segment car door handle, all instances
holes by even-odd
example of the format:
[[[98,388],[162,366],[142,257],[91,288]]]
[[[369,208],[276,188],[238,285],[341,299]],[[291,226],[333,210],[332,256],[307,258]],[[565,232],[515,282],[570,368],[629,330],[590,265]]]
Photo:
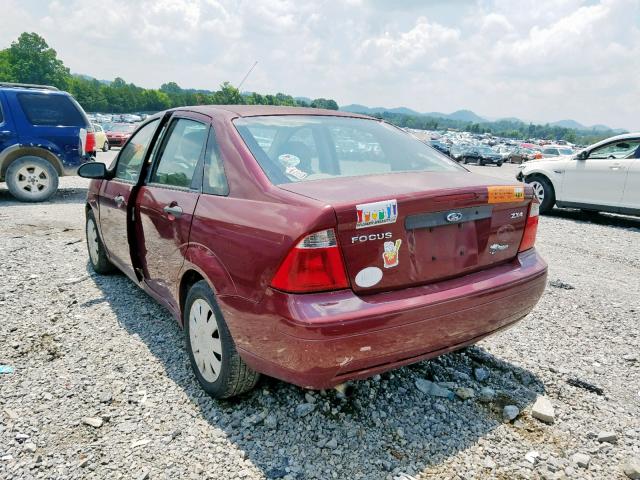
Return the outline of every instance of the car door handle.
[[[118,196],[114,197],[114,201],[117,206],[117,207],[121,207],[124,203],[125,200],[123,196],[121,195],[116,195]]]
[[[613,164],[615,165],[611,165],[609,168],[613,170],[618,170],[622,167],[621,166],[620,164]]]
[[[178,218],[182,215],[183,211],[183,210],[180,206],[176,205],[168,205],[163,208],[164,212],[177,218]]]

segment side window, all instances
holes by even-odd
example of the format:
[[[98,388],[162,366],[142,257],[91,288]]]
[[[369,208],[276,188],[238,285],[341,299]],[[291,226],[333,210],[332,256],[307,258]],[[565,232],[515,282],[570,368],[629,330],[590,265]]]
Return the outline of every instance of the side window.
[[[209,194],[225,196],[229,193],[228,185],[223,165],[213,129],[211,131],[205,155],[205,166],[203,186],[203,192]]]
[[[131,137],[130,141],[126,145],[117,158],[115,177],[121,179],[131,181],[137,181],[146,152],[155,130],[158,124],[158,120],[154,120],[143,127]]]
[[[19,93],[17,96],[20,104],[29,122],[34,125],[63,126],[84,126],[86,123],[83,116],[76,106],[73,100],[69,96],[57,94],[33,93]]]
[[[640,140],[624,140],[604,145],[591,151],[588,159],[620,159],[633,157],[633,155],[640,144]]]
[[[2,106],[2,102],[0,99],[0,123],[1,125],[4,121]]]
[[[160,159],[151,178],[150,183],[187,188],[191,186],[195,171],[206,142],[209,128],[204,124],[190,119],[179,118],[172,121],[167,134],[167,139],[162,150]]]

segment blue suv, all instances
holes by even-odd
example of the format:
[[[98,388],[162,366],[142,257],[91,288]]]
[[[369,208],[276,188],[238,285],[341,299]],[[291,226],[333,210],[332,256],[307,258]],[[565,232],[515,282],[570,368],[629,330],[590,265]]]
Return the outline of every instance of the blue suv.
[[[80,165],[93,159],[91,154],[95,151],[95,135],[88,119],[82,108],[71,95],[52,87],[22,84],[0,83],[0,181],[6,181],[10,193],[19,200],[33,202],[46,200],[57,191],[59,175],[74,175]]]

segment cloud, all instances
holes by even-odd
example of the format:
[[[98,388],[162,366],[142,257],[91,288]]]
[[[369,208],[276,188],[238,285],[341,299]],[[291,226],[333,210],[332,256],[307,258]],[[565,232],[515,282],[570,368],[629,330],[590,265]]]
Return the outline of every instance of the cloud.
[[[640,3],[636,0],[488,0],[445,2],[353,0],[342,2],[320,2],[309,0],[111,0],[89,3],[79,0],[54,1],[44,6],[40,0],[7,0],[0,23],[0,45],[7,45],[23,31],[37,31],[53,46],[72,71],[109,79],[118,76],[150,88],[172,80],[185,87],[214,88],[226,80],[237,83],[256,59],[259,63],[243,87],[255,91],[335,98],[338,102],[390,106],[405,105],[421,111],[450,111],[466,107],[486,116],[516,116],[541,122],[573,117],[584,123],[604,123],[636,129],[640,82],[634,81],[640,71]]]

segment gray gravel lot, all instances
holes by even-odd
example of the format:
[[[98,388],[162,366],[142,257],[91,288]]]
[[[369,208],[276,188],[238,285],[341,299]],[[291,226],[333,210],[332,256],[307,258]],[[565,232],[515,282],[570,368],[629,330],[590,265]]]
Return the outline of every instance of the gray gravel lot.
[[[550,285],[533,313],[514,328],[481,342],[478,346],[353,384],[353,391],[346,399],[335,392],[311,392],[271,379],[263,379],[256,390],[235,401],[215,401],[203,394],[191,372],[179,328],[170,315],[124,276],[95,276],[88,268],[84,232],[83,204],[87,181],[77,178],[62,178],[60,192],[44,204],[19,204],[0,186],[0,363],[14,367],[15,373],[0,374],[0,478],[193,479],[207,478],[466,479],[573,478],[624,479],[640,455],[640,219],[607,215],[587,217],[576,211],[558,211],[541,219],[537,245],[550,265]],[[513,179],[514,166],[470,168]],[[550,425],[540,402],[550,401],[554,423]]]

